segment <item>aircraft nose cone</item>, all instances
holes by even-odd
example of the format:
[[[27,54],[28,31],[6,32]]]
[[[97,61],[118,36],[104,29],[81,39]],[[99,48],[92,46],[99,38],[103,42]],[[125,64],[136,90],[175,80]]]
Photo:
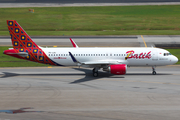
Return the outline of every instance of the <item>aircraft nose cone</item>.
[[[178,59],[175,55],[172,60],[175,64],[176,63],[178,62]]]

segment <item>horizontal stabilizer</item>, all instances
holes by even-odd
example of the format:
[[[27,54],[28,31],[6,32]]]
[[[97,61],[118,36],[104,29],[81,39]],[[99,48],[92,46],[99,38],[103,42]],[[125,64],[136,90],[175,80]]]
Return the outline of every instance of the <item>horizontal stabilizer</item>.
[[[18,52],[20,53],[15,53],[18,55],[22,57],[27,57],[28,55],[28,53],[26,52]]]
[[[26,52],[16,52],[16,50],[15,49],[11,49],[9,50],[5,50],[3,53],[7,55],[13,56],[17,56],[17,55],[21,57],[27,57],[28,55],[28,53]]]

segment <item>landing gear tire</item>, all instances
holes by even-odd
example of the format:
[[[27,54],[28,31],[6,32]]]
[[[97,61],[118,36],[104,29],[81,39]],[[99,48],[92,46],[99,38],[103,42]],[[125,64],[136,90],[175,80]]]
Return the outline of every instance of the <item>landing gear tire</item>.
[[[95,67],[93,70],[93,76],[96,77],[98,76],[98,72]]]
[[[94,72],[93,75],[95,77],[99,76],[98,75],[98,72]]]
[[[153,71],[152,74],[155,75],[156,75],[156,71]]]
[[[152,74],[155,75],[156,75],[155,66],[152,66],[152,70],[153,70]]]

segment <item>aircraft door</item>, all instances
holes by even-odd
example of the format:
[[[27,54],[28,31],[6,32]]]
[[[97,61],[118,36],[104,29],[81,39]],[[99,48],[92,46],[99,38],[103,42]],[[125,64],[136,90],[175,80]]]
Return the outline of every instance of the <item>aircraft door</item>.
[[[158,51],[157,50],[153,50],[152,55],[152,59],[153,61],[157,61],[158,59]]]

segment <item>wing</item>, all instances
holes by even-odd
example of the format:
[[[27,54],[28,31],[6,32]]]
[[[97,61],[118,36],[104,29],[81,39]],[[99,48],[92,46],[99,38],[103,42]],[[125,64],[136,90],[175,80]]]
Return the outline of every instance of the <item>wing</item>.
[[[115,60],[117,59],[109,60],[102,60],[92,61],[80,62],[75,58],[71,52],[69,52],[69,54],[71,57],[74,63],[78,63],[80,65],[105,65],[118,64],[128,64],[128,61],[124,59],[125,60]]]

